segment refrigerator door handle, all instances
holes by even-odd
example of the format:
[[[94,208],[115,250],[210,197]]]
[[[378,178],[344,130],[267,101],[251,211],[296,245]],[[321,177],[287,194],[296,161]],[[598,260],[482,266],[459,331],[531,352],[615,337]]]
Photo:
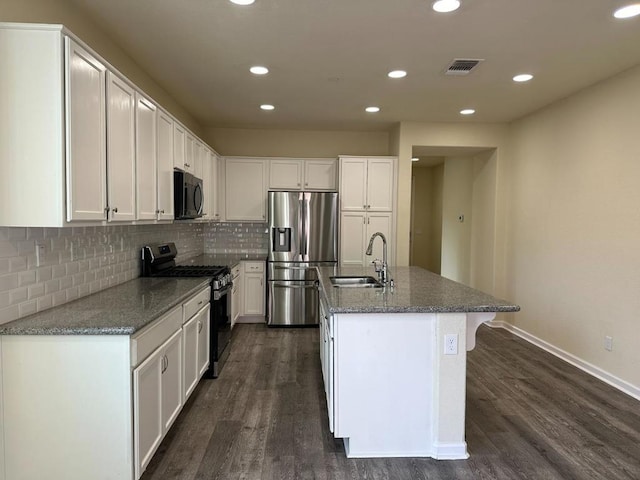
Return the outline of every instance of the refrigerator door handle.
[[[308,260],[309,249],[310,229],[310,195],[308,192],[304,192],[303,194],[304,215],[303,220],[305,222],[304,231],[304,260]]]
[[[312,289],[310,288],[316,289],[320,286],[318,281],[314,281],[313,283],[295,283],[289,284],[274,282],[273,287],[278,288],[282,288],[303,289]]]
[[[301,259],[304,259],[306,243],[306,222],[305,220],[306,214],[305,210],[304,193],[300,193],[299,197],[300,209],[299,207],[300,215],[299,221],[300,227],[300,251]]]

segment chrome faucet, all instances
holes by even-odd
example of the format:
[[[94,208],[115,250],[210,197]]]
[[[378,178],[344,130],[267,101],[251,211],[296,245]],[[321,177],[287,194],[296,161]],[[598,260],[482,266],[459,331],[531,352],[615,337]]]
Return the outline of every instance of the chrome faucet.
[[[379,279],[383,284],[386,284],[388,279],[387,249],[387,242],[386,238],[383,233],[379,232],[375,232],[371,237],[366,251],[366,255],[370,256],[372,255],[373,243],[376,237],[381,237],[383,244],[383,257],[382,266],[379,270],[377,263],[380,260],[374,260],[373,264],[376,271],[378,273]]]

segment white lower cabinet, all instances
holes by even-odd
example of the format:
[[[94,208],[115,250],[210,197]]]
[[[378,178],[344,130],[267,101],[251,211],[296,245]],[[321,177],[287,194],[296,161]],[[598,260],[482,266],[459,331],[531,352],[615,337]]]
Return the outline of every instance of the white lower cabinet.
[[[194,323],[194,343],[189,345],[197,378],[201,377],[209,364],[209,287],[203,289],[132,335],[0,335],[0,448],[0,479],[138,480],[169,429],[179,414],[185,402],[185,336],[189,331],[189,323],[183,325],[184,311]],[[56,360],[43,362],[43,358]]]
[[[231,300],[231,326],[233,327],[241,314],[242,300],[242,290],[243,276],[241,264],[236,264],[231,270],[233,286],[231,292],[232,297]]]
[[[265,316],[265,262],[242,262],[244,271],[243,292],[243,300],[244,302],[243,315],[248,316]]]
[[[136,479],[141,476],[163,438],[183,406],[182,379],[182,329],[175,332],[172,336],[137,368],[133,371],[134,427],[134,448]]]
[[[201,377],[209,366],[209,343],[208,339],[209,335],[210,321],[209,315],[210,311],[210,305],[206,303],[206,306],[184,324],[183,329],[184,369],[184,396],[185,402],[191,394],[197,385]]]
[[[333,319],[330,315],[322,299],[320,302],[320,353],[322,372],[325,389],[330,433],[334,431],[334,351],[333,328]]]

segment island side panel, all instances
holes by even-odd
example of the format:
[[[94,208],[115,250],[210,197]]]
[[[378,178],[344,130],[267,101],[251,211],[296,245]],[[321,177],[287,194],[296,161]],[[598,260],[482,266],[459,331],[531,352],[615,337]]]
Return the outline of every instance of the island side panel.
[[[434,402],[433,457],[439,459],[465,459],[469,457],[466,446],[465,435],[466,383],[466,362],[467,314],[463,313],[437,313],[435,343],[436,357],[434,376]],[[445,354],[445,339],[446,335],[457,335],[457,355]]]
[[[4,412],[3,387],[3,371],[2,364],[3,366],[2,351],[2,342],[0,337],[0,480],[6,480],[5,471],[5,466],[4,431]]]
[[[432,430],[434,406],[434,374],[435,366],[434,349],[436,314],[385,314],[334,314],[335,370],[335,436],[344,438],[348,457],[391,457],[432,456]]]
[[[133,478],[130,349],[129,336],[104,336],[1,336],[4,398],[5,460],[6,480],[23,479],[58,478],[69,480],[96,480],[119,479],[128,480]]]

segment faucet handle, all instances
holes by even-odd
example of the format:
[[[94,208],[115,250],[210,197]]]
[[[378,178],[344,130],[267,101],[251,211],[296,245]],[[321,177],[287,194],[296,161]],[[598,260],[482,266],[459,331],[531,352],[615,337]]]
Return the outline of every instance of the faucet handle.
[[[374,267],[375,270],[378,274],[381,270],[382,272],[382,262],[381,260],[376,258],[370,263],[375,266]]]

